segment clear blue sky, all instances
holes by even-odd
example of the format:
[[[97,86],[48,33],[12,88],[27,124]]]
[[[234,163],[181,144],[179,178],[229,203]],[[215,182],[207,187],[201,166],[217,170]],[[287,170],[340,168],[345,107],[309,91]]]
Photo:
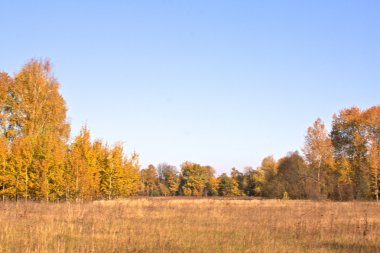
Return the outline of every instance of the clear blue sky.
[[[256,167],[265,156],[273,154],[276,159],[302,146],[307,127],[319,116],[329,125],[333,113],[350,106],[368,107],[380,103],[380,1],[203,1],[152,1],[2,1],[0,9],[1,36],[0,41],[0,69],[13,74],[31,57],[49,58],[54,66],[54,72],[61,85],[61,90],[69,109],[68,114],[74,136],[86,122],[94,137],[113,143],[119,140],[124,141],[127,154],[135,149],[140,155],[142,165],[166,162],[177,165],[186,160],[214,166],[219,174],[235,166],[240,169],[247,165]]]

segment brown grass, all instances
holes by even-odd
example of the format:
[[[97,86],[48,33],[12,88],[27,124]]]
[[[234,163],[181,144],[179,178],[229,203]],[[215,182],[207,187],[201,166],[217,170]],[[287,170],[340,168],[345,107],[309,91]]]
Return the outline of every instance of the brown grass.
[[[372,202],[349,202],[345,203],[327,202],[266,200],[198,199],[171,198],[141,198],[127,200],[107,201],[79,204],[62,203],[58,204],[36,203],[0,203],[0,252],[176,252],[331,252],[380,252],[380,204]]]

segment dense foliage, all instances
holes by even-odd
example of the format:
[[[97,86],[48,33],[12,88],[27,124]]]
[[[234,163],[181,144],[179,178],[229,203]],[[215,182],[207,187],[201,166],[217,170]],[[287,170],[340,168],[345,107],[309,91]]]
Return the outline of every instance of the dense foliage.
[[[111,147],[99,140],[91,141],[89,130],[84,126],[79,134],[69,143],[70,126],[66,118],[66,104],[59,92],[59,84],[52,74],[50,62],[32,59],[13,77],[0,71],[0,195],[3,200],[44,200],[48,201],[110,199],[135,195],[160,196],[256,196],[268,198],[317,199],[349,200],[356,199],[378,199],[380,186],[380,105],[364,110],[354,107],[341,110],[338,114],[333,116],[332,129],[329,134],[322,121],[318,118],[312,127],[308,128],[302,153],[292,152],[277,161],[271,156],[264,158],[261,165],[256,169],[247,167],[243,173],[233,168],[230,175],[224,173],[217,178],[214,168],[186,161],[181,166],[180,171],[174,166],[163,163],[156,167],[152,165],[140,170],[137,153],[131,154],[128,158],[123,151],[123,146],[119,143]]]
[[[25,199],[54,201],[61,200],[88,200],[129,196],[136,194],[139,188],[138,158],[136,154],[126,157],[121,144],[110,147],[99,140],[91,142],[89,131],[85,126],[72,143],[68,143],[70,127],[66,118],[66,104],[59,92],[59,85],[51,72],[51,64],[47,61],[31,60],[12,78],[6,73],[0,73],[0,150],[0,194],[2,199],[14,200]]]
[[[243,173],[233,168],[229,177],[224,173],[216,178],[214,169],[210,167],[188,162],[181,164],[181,172],[175,172],[175,167],[171,166],[173,176],[179,184],[176,192],[172,189],[171,194],[198,196],[218,195],[223,196],[257,196],[269,198],[314,199],[349,200],[378,199],[380,186],[380,106],[375,106],[363,111],[356,107],[341,110],[338,115],[333,115],[332,130],[328,133],[322,121],[318,118],[312,126],[308,128],[302,155],[298,152],[292,152],[277,161],[271,156],[264,158],[261,165],[255,170],[249,167]],[[167,195],[161,191],[168,184],[165,180],[156,176],[149,178],[145,174],[141,173],[142,180],[149,183],[152,195]],[[156,175],[154,165],[149,165],[150,175]],[[147,192],[142,190],[142,194]]]

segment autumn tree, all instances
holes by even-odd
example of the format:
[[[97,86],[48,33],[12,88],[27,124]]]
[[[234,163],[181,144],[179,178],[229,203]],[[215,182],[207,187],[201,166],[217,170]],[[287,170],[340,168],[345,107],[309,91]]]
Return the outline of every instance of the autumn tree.
[[[7,73],[3,72],[0,72],[0,134],[9,140],[12,139],[13,135],[13,128],[11,123],[9,119],[12,114],[12,109],[10,106],[11,97],[10,94],[10,89],[14,84],[14,79],[10,77]]]
[[[238,184],[238,189],[241,195],[242,193],[243,195],[245,189],[247,185],[246,186],[246,181],[243,173],[236,169],[237,168],[232,168],[230,174],[231,178]]]
[[[7,192],[8,188],[12,185],[10,184],[11,174],[9,173],[8,164],[8,144],[6,139],[3,135],[0,138],[0,194],[3,202],[7,196]]]
[[[34,141],[33,150],[33,158],[32,167],[36,172],[35,199],[49,201],[49,200],[54,201],[64,198],[65,190],[64,172],[65,166],[65,158],[66,146],[59,137],[52,132],[50,132],[42,135],[33,136]]]
[[[188,162],[184,162],[181,166],[182,177],[181,188],[183,195],[188,196],[201,196],[204,194],[205,186],[213,172],[211,167],[203,166],[199,164]]]
[[[33,146],[34,146],[32,137],[24,137],[22,138],[18,138],[14,140],[11,146],[8,165],[8,168],[5,175],[3,175],[6,179],[5,184],[9,187],[7,187],[5,192],[10,199],[14,199],[17,201],[21,198],[27,200],[35,197],[36,187],[38,182],[36,180],[38,177],[38,171],[33,166]]]
[[[230,177],[225,173],[222,174],[222,175],[218,177],[218,192],[220,196],[239,196],[241,195],[238,187],[238,182],[234,179],[231,177]]]
[[[141,189],[143,194],[148,196],[159,195],[159,180],[157,171],[154,165],[150,164],[147,168],[141,170],[140,172],[140,176],[142,185],[142,189]]]
[[[349,163],[350,173],[346,174],[351,178],[347,178],[346,182],[350,182],[352,184],[353,194],[352,198],[359,199],[365,199],[369,197],[370,190],[369,179],[369,172],[367,164],[367,154],[368,138],[366,138],[366,127],[363,120],[363,113],[358,107],[352,107],[352,108],[341,110],[339,115],[334,115],[333,119],[331,135],[332,141],[334,148],[334,156],[337,161],[346,161]]]
[[[321,119],[317,119],[314,123],[313,126],[308,128],[306,137],[305,138],[305,145],[303,149],[305,160],[310,170],[308,174],[308,193],[309,197],[318,199],[325,198],[332,194],[334,186],[334,176],[333,178],[334,167],[333,146],[330,138]]]
[[[105,195],[109,198],[129,196],[137,193],[139,186],[139,173],[138,156],[134,152],[129,159],[124,155],[122,145],[118,144],[111,149],[99,141],[91,142],[88,129],[84,127],[71,144],[67,146],[70,128],[66,118],[66,104],[59,91],[59,84],[51,70],[51,65],[49,61],[32,59],[20,69],[12,78],[6,73],[0,71],[0,192],[2,199],[15,199],[57,201],[64,199],[95,199]]]
[[[120,175],[120,179],[118,182],[118,189],[119,197],[129,197],[138,193],[140,183],[140,177],[139,172],[140,168],[139,161],[139,157],[137,153],[133,152],[130,156],[130,157],[123,155],[123,163],[122,169]]]
[[[218,191],[219,183],[218,178],[217,178],[213,175],[209,177],[205,185],[205,189],[204,191],[206,196],[216,196],[218,195]]]
[[[263,159],[261,163],[261,166],[259,166],[254,174],[252,170],[248,170],[252,176],[254,183],[254,194],[258,196],[270,196],[272,190],[267,187],[271,185],[268,183],[276,176],[277,172],[277,164],[273,156],[268,156]]]
[[[368,161],[370,176],[370,182],[371,192],[377,202],[379,200],[380,180],[380,145],[375,141],[374,140],[372,144],[369,148]]]
[[[203,196],[215,196],[217,191],[217,188],[215,188],[216,185],[215,170],[212,166],[206,165],[208,166],[201,166],[203,171],[204,177],[204,183]]]
[[[307,168],[305,162],[298,152],[293,152],[282,158],[278,162],[277,173],[267,184],[267,193],[269,197],[282,198],[286,192],[290,199],[304,199],[307,197],[306,190],[306,178]]]
[[[354,170],[352,169],[352,165],[349,160],[345,157],[341,157],[337,159],[336,158],[335,164],[336,162],[337,176],[337,194],[338,198],[334,197],[340,201],[345,200],[351,200],[355,198],[354,189],[353,179],[354,177]]]
[[[121,144],[117,144],[108,153],[105,166],[101,168],[101,190],[104,195],[109,199],[115,198],[118,194],[118,188],[120,177],[120,173],[122,169],[123,163],[122,158],[123,160],[123,155],[122,148]]]
[[[159,176],[160,181],[163,183],[168,190],[168,193],[173,196],[177,194],[178,193],[180,181],[179,174],[176,167],[165,163],[160,163],[157,168]]]
[[[138,192],[140,179],[139,172],[138,156],[136,153],[132,153],[131,157],[129,159],[124,153],[122,143],[117,143],[108,153],[106,160],[105,165],[100,172],[100,188],[102,193],[109,199],[120,197],[127,197],[135,194]]]
[[[369,170],[369,180],[371,195],[378,201],[379,197],[380,185],[380,106],[373,106],[365,111],[363,114],[363,119],[365,123],[367,137],[368,141],[367,148],[367,159]]]
[[[255,177],[257,173],[257,171],[250,166],[246,166],[245,168],[244,166],[243,179],[243,186],[242,193],[243,195],[252,196],[257,196],[258,194],[257,195],[255,191],[256,187],[256,182]]]
[[[48,132],[52,132],[66,141],[69,134],[69,125],[66,120],[66,104],[59,92],[59,85],[51,70],[51,65],[49,61],[37,60],[33,59],[22,68],[20,72],[16,74],[14,83],[9,89],[12,99],[9,105],[13,108],[13,113],[10,117],[10,121],[17,125],[18,135],[35,135],[44,134]]]
[[[8,162],[9,147],[9,143],[7,138],[9,138],[8,122],[8,118],[10,114],[9,104],[9,88],[12,84],[13,80],[8,74],[4,72],[0,72],[0,191],[2,200],[4,201],[11,186],[12,186],[11,181],[12,174],[10,172]]]
[[[87,127],[83,127],[80,132],[80,133],[74,140],[70,147],[68,155],[68,166],[66,182],[66,196],[77,200],[88,200],[95,199],[98,194],[100,181],[100,172],[97,166],[97,158],[94,151],[93,145],[90,138],[90,133]]]
[[[31,159],[31,161],[27,159],[23,162],[19,161],[11,161],[9,163],[16,166],[9,169],[15,172],[13,176],[17,183],[25,181],[24,189],[20,185],[16,186],[16,197],[22,196],[26,199],[30,198],[52,200],[61,197],[62,191],[62,174],[64,166],[64,153],[65,147],[69,134],[69,125],[66,121],[66,104],[59,92],[59,85],[51,71],[51,64],[47,61],[37,60],[33,59],[24,66],[18,74],[11,80],[3,74],[1,76],[2,89],[0,97],[3,103],[3,108],[1,118],[2,132],[11,141],[11,145],[17,145],[10,150],[17,150],[23,147],[29,146],[27,149],[29,153],[26,156],[25,151],[17,154],[23,154],[20,158],[12,154],[11,159],[22,159],[23,155]],[[4,90],[6,90],[6,98],[4,98]],[[23,176],[26,180],[21,180]],[[20,191],[25,193],[20,195]]]
[[[105,197],[104,194],[101,189],[102,185],[102,176],[104,176],[104,174],[102,174],[106,169],[109,164],[109,155],[110,151],[108,145],[102,142],[104,141],[97,139],[92,144],[92,150],[95,161],[95,166],[96,170],[94,171],[93,178],[94,183],[96,182],[97,186],[95,190],[94,188],[92,199],[96,199],[100,198]]]

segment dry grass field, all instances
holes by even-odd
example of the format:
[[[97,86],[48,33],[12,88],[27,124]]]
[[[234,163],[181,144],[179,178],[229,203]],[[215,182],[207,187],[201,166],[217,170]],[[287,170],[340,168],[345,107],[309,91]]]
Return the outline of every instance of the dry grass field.
[[[222,199],[155,198],[139,198],[123,200],[94,202],[81,204],[63,203],[58,204],[38,203],[0,203],[0,252],[176,252],[339,252],[380,252],[380,204],[372,202],[348,202],[344,203],[330,202],[264,200]]]

